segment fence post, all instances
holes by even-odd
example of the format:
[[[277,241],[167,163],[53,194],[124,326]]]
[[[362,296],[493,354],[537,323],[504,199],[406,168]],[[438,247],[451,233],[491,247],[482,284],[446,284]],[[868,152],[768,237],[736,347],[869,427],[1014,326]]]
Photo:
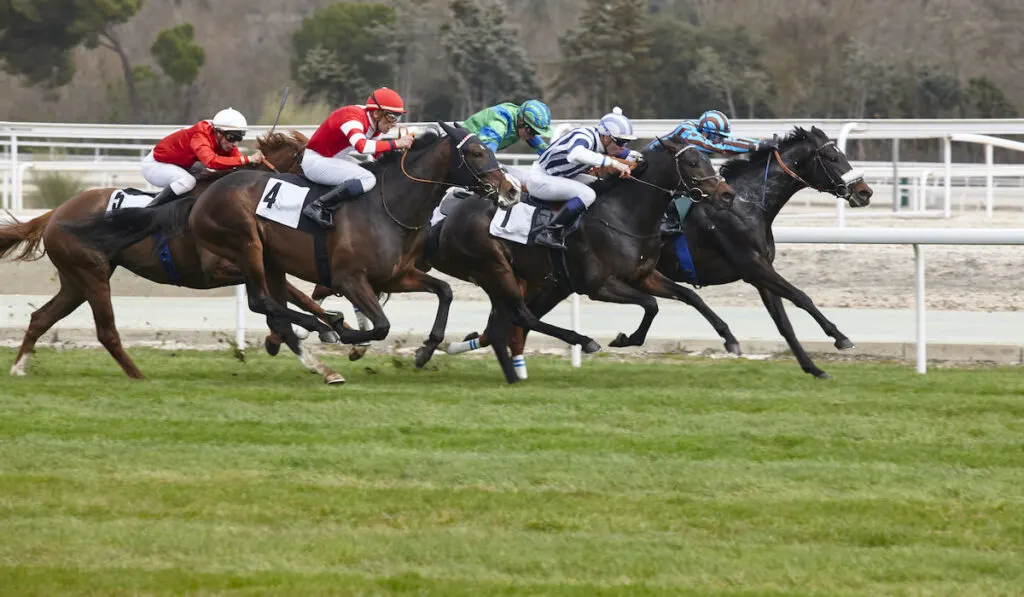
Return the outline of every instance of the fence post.
[[[246,289],[244,284],[240,284],[235,287],[236,291],[236,321],[235,340],[236,346],[240,349],[244,349],[246,344],[245,337],[245,317],[247,309]]]
[[[915,291],[916,313],[916,372],[925,375],[927,368],[926,354],[927,350],[926,341],[925,277],[925,263],[923,251],[920,244],[914,244],[915,268]]]
[[[581,325],[580,308],[580,299],[578,294],[574,293],[571,296],[571,324],[573,331],[579,333]],[[577,344],[572,346],[571,353],[571,360],[572,366],[578,368],[582,366],[582,346]]]
[[[892,141],[892,166],[893,170],[892,175],[893,185],[892,202],[892,212],[899,212],[901,208],[900,182],[898,165],[899,161],[900,139],[895,137]]]
[[[945,167],[945,186],[943,210],[944,210],[944,217],[948,218],[951,217],[951,199],[952,189],[951,185],[952,173],[952,151],[951,146],[952,140],[950,136],[943,137],[943,156]]]
[[[994,201],[993,172],[993,145],[987,143],[985,147],[986,173],[986,204],[985,209],[986,217],[990,219],[993,217]]]
[[[21,191],[20,170],[18,160],[18,140],[17,135],[14,130],[11,130],[10,137],[10,166],[11,192],[8,204],[11,209],[17,209],[20,204]]]

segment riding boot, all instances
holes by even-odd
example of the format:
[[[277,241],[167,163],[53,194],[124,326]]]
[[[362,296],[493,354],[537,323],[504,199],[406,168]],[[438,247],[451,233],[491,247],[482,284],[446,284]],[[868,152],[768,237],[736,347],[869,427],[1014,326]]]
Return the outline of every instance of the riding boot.
[[[536,245],[558,250],[565,250],[564,238],[566,229],[573,223],[586,208],[585,204],[578,198],[573,198],[560,210],[547,226],[537,234],[534,240]]]
[[[179,198],[179,197],[169,185],[168,187],[163,188],[146,207],[154,207],[171,202]]]
[[[324,228],[330,229],[334,227],[333,220],[333,213],[343,201],[362,194],[362,185],[358,179],[338,185],[303,208],[302,214],[308,217]]]

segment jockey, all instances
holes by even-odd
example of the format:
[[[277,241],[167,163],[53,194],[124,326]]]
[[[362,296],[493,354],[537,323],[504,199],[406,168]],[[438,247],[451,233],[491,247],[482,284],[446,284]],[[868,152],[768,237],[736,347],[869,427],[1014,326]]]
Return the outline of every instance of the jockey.
[[[564,249],[563,233],[566,226],[572,222],[596,200],[596,193],[589,185],[596,178],[584,173],[592,167],[612,167],[621,176],[628,175],[631,169],[625,160],[636,161],[641,157],[639,153],[628,148],[629,143],[637,138],[629,119],[623,115],[621,109],[617,107],[612,112],[603,116],[596,127],[583,127],[572,130],[555,141],[532,166],[528,182],[529,189],[532,195],[542,200],[566,202],[564,206],[546,228],[537,235],[536,244],[550,248]]]
[[[189,171],[197,161],[209,169],[222,170],[250,164],[259,164],[262,160],[262,155],[259,151],[249,156],[242,155],[237,146],[247,131],[247,121],[240,112],[230,107],[218,112],[211,121],[203,120],[188,128],[179,130],[164,138],[142,160],[142,175],[150,184],[163,188],[149,205],[151,207],[172,201],[192,190],[196,185],[196,178]]]
[[[771,140],[759,141],[755,139],[732,136],[729,119],[721,112],[717,110],[708,110],[702,114],[699,119],[686,121],[675,128],[670,135],[694,146],[702,152],[711,154],[730,155],[750,152],[765,148],[778,148],[778,141]],[[659,141],[655,140],[650,146],[657,145]]]
[[[356,153],[377,157],[387,151],[408,148],[413,144],[413,137],[408,135],[392,140],[377,140],[392,129],[406,111],[402,99],[396,91],[383,87],[372,92],[364,105],[344,106],[331,113],[310,138],[303,155],[302,166],[306,178],[313,182],[335,187],[305,207],[302,213],[326,228],[333,228],[333,211],[345,200],[361,195],[375,187],[376,177],[347,154]]]
[[[463,122],[463,127],[476,134],[483,144],[495,153],[512,145],[518,141],[524,141],[540,155],[548,146],[543,137],[550,137],[551,114],[549,109],[541,100],[531,99],[518,106],[513,103],[503,103],[480,111]]]

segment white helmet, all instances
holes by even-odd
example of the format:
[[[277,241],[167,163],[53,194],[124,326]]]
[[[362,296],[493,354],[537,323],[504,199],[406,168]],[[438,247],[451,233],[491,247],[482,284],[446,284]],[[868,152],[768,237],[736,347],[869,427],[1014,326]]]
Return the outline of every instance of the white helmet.
[[[211,122],[215,129],[225,131],[233,131],[246,132],[247,128],[247,122],[244,116],[238,111],[229,107],[218,112],[214,117]]]
[[[603,116],[599,122],[597,129],[600,134],[610,136],[618,139],[629,140],[633,140],[637,139],[633,132],[633,128],[630,120],[623,115],[621,108],[615,106],[611,112]]]

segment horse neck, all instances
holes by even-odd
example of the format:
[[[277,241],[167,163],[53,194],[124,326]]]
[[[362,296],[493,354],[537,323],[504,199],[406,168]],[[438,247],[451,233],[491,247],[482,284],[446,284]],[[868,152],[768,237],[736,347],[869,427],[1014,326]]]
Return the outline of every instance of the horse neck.
[[[767,157],[770,163],[766,180],[765,175],[766,163],[760,162],[757,167],[751,167],[733,180],[726,180],[737,192],[737,196],[745,198],[748,202],[756,204],[764,214],[765,221],[770,226],[778,214],[794,194],[805,187],[803,183],[794,178],[780,168],[772,152],[768,152]]]
[[[397,172],[386,184],[382,180],[381,191],[388,211],[400,222],[408,226],[420,226],[426,222],[443,197],[448,184],[433,184],[448,179],[451,163],[450,156],[445,149],[450,145],[442,138],[437,143],[414,156],[407,156],[404,166],[405,172],[401,162],[387,169]],[[431,182],[431,183],[412,180],[410,176]]]
[[[591,211],[596,213],[607,212],[617,214],[621,221],[632,223],[634,229],[644,230],[658,226],[671,198],[669,193],[654,187],[634,181],[624,180],[597,201]],[[670,190],[674,189],[678,182],[678,173],[671,160],[669,164],[656,167],[654,163],[650,164],[639,180]]]

